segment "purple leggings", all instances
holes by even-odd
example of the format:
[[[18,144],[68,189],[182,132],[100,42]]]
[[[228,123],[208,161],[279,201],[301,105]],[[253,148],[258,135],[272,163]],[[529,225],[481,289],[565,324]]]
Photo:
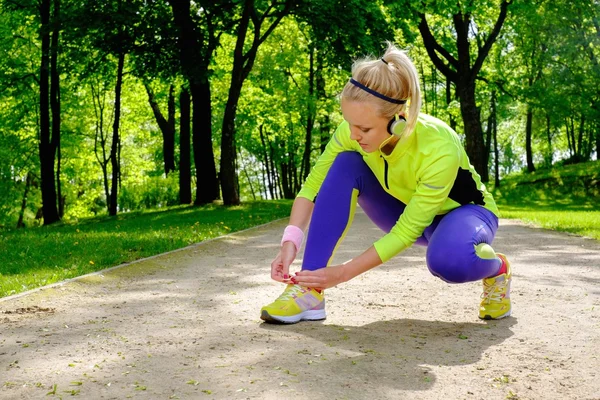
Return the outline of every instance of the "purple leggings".
[[[386,233],[390,231],[404,210],[406,205],[385,191],[358,152],[345,152],[339,154],[332,165],[322,185],[316,200],[308,234],[302,269],[315,270],[326,266],[343,234],[348,224],[353,196],[353,190],[358,190],[358,203],[370,219],[382,230]],[[427,246],[426,261],[431,273],[447,282],[460,283],[479,280],[496,275],[501,265],[500,259],[485,259],[477,256],[475,246],[482,243],[491,244],[498,227],[498,218],[490,211],[479,205],[468,204],[457,208],[445,215],[437,216],[417,240],[416,244]]]

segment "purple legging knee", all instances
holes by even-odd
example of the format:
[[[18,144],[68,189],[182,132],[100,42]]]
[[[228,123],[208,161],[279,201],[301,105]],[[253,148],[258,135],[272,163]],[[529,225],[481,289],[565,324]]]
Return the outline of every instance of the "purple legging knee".
[[[358,152],[344,152],[337,156],[324,181],[317,197],[309,229],[302,269],[313,270],[325,267],[331,258],[348,225],[351,215],[354,190],[358,190],[358,203],[370,219],[385,232],[389,232],[405,209],[405,204],[385,191]],[[491,244],[498,226],[498,219],[493,213],[481,206],[469,204],[460,207],[443,216],[437,216],[417,240],[416,244],[428,246],[426,258],[428,267],[432,274],[448,282],[459,283],[478,280],[495,275],[500,267],[500,261],[496,259],[484,259],[477,255],[475,246],[482,243]]]

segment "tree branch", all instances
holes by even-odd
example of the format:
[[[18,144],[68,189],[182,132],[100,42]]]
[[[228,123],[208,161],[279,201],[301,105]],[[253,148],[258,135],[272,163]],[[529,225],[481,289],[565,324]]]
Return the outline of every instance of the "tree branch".
[[[500,32],[502,26],[507,16],[508,7],[513,1],[503,0],[501,4],[501,10],[497,20],[493,29],[483,46],[478,53],[477,58],[472,68],[473,76],[477,76],[483,65],[483,63],[489,52],[493,44],[496,40]]]
[[[438,53],[442,55],[448,61],[450,65],[456,69],[458,69],[458,61],[444,48],[437,42],[428,25],[425,14],[419,13],[420,20],[421,20],[418,27],[422,37],[428,54],[438,70],[452,81],[456,81],[458,79],[458,75],[456,71],[451,69],[438,55]]]

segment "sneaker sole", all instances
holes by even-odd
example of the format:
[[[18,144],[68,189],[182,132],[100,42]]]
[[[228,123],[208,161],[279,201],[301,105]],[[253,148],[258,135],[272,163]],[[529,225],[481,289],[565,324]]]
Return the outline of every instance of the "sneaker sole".
[[[484,317],[479,316],[480,319],[485,320],[497,320],[505,318],[510,316],[512,311],[511,309],[510,311],[498,317],[494,318],[489,315],[485,315]]]
[[[317,321],[326,319],[326,314],[325,310],[309,310],[294,316],[284,317],[286,316],[274,316],[269,314],[266,310],[262,310],[260,318],[264,321],[269,323],[282,324],[292,324],[297,323],[303,320],[308,321]]]

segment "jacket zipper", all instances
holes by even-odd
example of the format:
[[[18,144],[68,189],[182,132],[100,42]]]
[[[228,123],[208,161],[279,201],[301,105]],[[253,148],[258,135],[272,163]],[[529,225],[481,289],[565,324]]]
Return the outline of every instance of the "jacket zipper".
[[[381,156],[383,158],[384,164],[384,180],[386,188],[389,190],[388,177],[388,164],[386,159]]]

